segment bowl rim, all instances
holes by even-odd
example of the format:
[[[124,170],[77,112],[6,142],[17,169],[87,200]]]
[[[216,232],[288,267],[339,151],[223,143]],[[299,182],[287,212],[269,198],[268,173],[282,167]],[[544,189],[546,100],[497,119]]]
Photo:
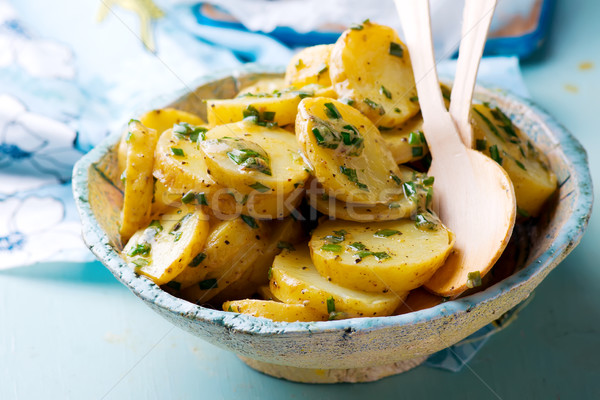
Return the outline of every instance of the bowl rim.
[[[592,208],[593,192],[587,154],[580,142],[563,126],[552,118],[549,114],[531,101],[504,90],[494,89],[484,86],[478,86],[475,92],[486,93],[493,97],[500,96],[511,102],[531,111],[540,124],[546,125],[560,144],[566,160],[575,172],[565,179],[577,179],[576,189],[577,199],[571,210],[571,215],[561,227],[551,247],[519,271],[482,291],[462,298],[445,302],[433,307],[405,314],[381,317],[358,318],[330,321],[300,322],[279,322],[257,317],[208,308],[194,304],[169,294],[144,276],[138,275],[124,262],[110,244],[107,236],[101,229],[89,204],[88,169],[100,160],[119,140],[122,131],[116,129],[76,163],[73,170],[73,193],[80,216],[84,241],[100,261],[125,285],[135,294],[145,301],[171,313],[176,313],[195,321],[218,325],[250,335],[301,334],[320,334],[352,329],[357,333],[392,327],[406,326],[428,322],[471,310],[475,306],[489,302],[512,290],[524,285],[541,273],[548,272],[561,262],[580,241],[586,229]],[[283,72],[283,68],[248,64],[241,67],[223,70],[202,76],[186,87],[176,91],[174,95],[156,98],[146,110],[166,106],[188,94],[200,86],[221,79],[256,74],[278,74]]]

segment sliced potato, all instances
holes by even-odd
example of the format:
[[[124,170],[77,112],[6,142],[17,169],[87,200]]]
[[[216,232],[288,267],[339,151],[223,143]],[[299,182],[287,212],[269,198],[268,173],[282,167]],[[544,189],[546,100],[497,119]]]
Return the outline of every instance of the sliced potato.
[[[261,299],[264,300],[272,300],[277,301],[281,301],[275,297],[271,291],[269,285],[267,284],[268,285],[263,285],[259,286],[256,292]]]
[[[473,107],[471,115],[476,148],[494,159],[505,169],[513,184],[515,192],[518,210],[521,216],[538,216],[544,204],[557,188],[557,179],[554,173],[550,170],[547,158],[535,148],[532,142],[528,140],[519,128],[513,124],[507,116],[497,107],[493,109],[484,103]]]
[[[262,221],[250,220],[246,217],[222,222],[210,234],[206,245],[201,255],[174,280],[180,283],[181,290],[181,297],[198,304],[207,302],[242,276],[248,268],[252,267],[257,259],[262,255],[267,244],[268,235]]]
[[[385,142],[386,147],[391,151],[394,160],[398,164],[402,164],[420,159],[429,152],[422,130],[423,120],[420,112],[401,126],[387,130],[381,130],[381,134]]]
[[[303,185],[309,176],[295,137],[276,127],[269,128],[258,125],[248,120],[216,127],[206,133],[206,140],[199,142],[200,147],[205,155],[205,161],[213,179],[220,185],[233,188],[242,193],[260,193],[284,195]]]
[[[344,32],[337,41],[332,51],[330,61],[330,77],[339,98],[351,100],[354,106],[371,119],[376,126],[395,127],[405,122],[420,110],[409,53],[406,47],[392,28],[368,22],[362,24],[362,29],[350,29]]]
[[[314,230],[309,245],[314,265],[321,275],[340,285],[359,290],[384,293],[390,292],[403,293],[420,286],[427,281],[444,262],[452,249],[455,236],[441,224],[433,229],[421,229],[412,219],[398,220],[365,224],[361,223],[329,220],[321,224]]]
[[[271,124],[276,123],[281,126],[293,123],[297,112],[297,107],[303,95],[297,92],[285,92],[287,93],[269,94],[254,96],[247,96],[231,99],[207,100],[207,115],[209,126],[215,126],[237,122],[249,116],[254,116],[260,123]]]
[[[127,147],[126,167],[122,175],[125,185],[120,231],[124,243],[138,230],[149,222],[154,186],[152,174],[154,162],[154,151],[157,141],[157,131],[144,127],[138,120],[132,120],[129,124],[129,130],[126,141]]]
[[[343,287],[330,281],[319,274],[311,260],[309,249],[305,246],[298,246],[294,251],[286,250],[276,257],[272,269],[272,277],[270,283],[271,291],[275,297],[288,304],[301,304],[315,309],[324,314],[339,313],[344,317],[365,317],[390,315],[408,293],[371,293]]]
[[[293,56],[287,67],[285,77],[285,83],[289,86],[302,87],[311,84],[319,84],[325,86],[330,86],[331,82],[329,75],[329,60],[333,45],[318,45],[316,46],[308,47],[302,50]]]
[[[175,124],[186,123],[193,126],[200,126],[206,124],[199,116],[188,112],[171,108],[165,108],[163,109],[156,109],[146,113],[140,117],[140,122],[144,125],[157,131],[159,135],[168,129],[172,129]]]
[[[253,84],[242,89],[235,97],[242,97],[250,95],[270,94],[277,90],[281,91],[287,86],[289,86],[285,84],[284,78],[276,77],[278,78],[265,78],[259,80]]]
[[[255,317],[260,317],[269,319],[274,321],[287,322],[295,322],[300,321],[304,322],[317,321],[324,321],[328,319],[328,314],[322,313],[316,310],[300,304],[288,304],[280,302],[265,300],[245,299],[247,300],[228,301],[223,304],[223,310],[233,312],[251,315]]]
[[[428,193],[428,187],[422,184],[423,180],[427,178],[426,174],[419,173],[405,166],[399,166],[399,177],[401,182],[413,182],[414,195],[408,197],[406,194],[395,201],[388,204],[364,205],[343,202],[332,197],[328,197],[325,191],[318,187],[313,191],[312,181],[308,187],[307,194],[311,206],[324,214],[336,219],[361,222],[384,221],[393,220],[410,217],[416,214],[419,206],[426,205]]]
[[[158,286],[171,281],[175,277],[186,267],[203,248],[209,231],[208,217],[200,210],[183,208],[174,210],[161,215],[146,228],[135,233],[124,248],[123,253],[126,259],[137,271],[153,280]]]
[[[170,130],[166,130],[160,138],[157,145],[155,154],[156,160],[153,173],[158,182],[167,188],[167,193],[163,192],[158,194],[166,196],[162,200],[170,205],[181,204],[182,199],[187,196],[187,200],[192,204],[207,205],[217,218],[224,219],[228,216],[243,214],[262,219],[281,218],[291,213],[302,199],[302,185],[298,183],[298,188],[291,192],[284,195],[273,195],[254,192],[248,195],[217,184],[209,172],[204,156],[197,143]],[[173,153],[173,149],[179,149],[184,155],[177,155]]]
[[[228,300],[234,300],[248,298],[258,292],[259,287],[267,285],[269,281],[268,274],[269,269],[272,267],[274,258],[284,249],[293,249],[296,243],[300,242],[304,237],[301,223],[290,217],[282,221],[275,221],[269,222],[266,228],[269,230],[268,243],[265,247],[263,254],[241,275],[239,279],[232,283],[215,297],[213,301],[218,303]]]
[[[400,172],[390,152],[385,146],[384,141],[379,132],[369,119],[353,108],[336,100],[324,98],[306,98],[300,103],[296,124],[296,135],[301,148],[313,168],[314,174],[329,196],[346,202],[371,205],[376,204],[386,204],[399,198],[402,189],[396,182]]]

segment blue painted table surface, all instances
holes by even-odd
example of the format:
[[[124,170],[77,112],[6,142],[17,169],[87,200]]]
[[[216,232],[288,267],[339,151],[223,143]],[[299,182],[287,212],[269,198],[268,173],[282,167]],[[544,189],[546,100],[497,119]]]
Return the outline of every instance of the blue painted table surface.
[[[366,384],[316,385],[297,384],[268,377],[248,368],[232,354],[208,344],[172,326],[138,300],[99,263],[70,264],[50,263],[0,273],[0,399],[185,399],[192,398],[215,399],[246,398],[250,399],[381,398],[508,399],[600,399],[600,225],[600,212],[596,208],[581,244],[538,288],[533,299],[517,320],[491,339],[461,373],[453,373],[422,367],[401,375]],[[588,150],[592,175],[596,177],[596,196],[600,185],[600,133],[598,128],[600,81],[600,3],[595,0],[558,0],[548,44],[535,58],[522,64],[525,81],[533,99],[576,135]]]

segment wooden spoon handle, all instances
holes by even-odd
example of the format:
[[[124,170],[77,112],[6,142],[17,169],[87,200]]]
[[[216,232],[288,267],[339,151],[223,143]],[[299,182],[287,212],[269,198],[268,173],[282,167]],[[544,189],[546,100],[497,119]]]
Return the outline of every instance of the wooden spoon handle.
[[[465,146],[473,148],[473,136],[470,121],[470,112],[473,93],[479,65],[483,52],[487,35],[498,0],[465,0],[465,7],[463,12],[462,35],[459,51],[456,74],[451,96],[450,113],[457,127]]]

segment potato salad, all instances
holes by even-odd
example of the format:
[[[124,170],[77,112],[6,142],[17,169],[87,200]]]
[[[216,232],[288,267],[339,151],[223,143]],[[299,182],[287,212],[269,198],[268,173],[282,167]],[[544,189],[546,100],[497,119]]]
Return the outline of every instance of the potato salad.
[[[309,47],[294,55],[282,77],[259,80],[241,89],[234,99],[204,99],[206,121],[193,113],[171,108],[152,110],[130,121],[117,150],[124,198],[120,224],[123,258],[129,265],[167,291],[190,302],[282,322],[315,321],[399,314],[411,292],[424,293],[423,285],[434,276],[453,250],[454,236],[432,209],[435,177],[427,175],[430,159],[408,50],[393,29],[367,21],[347,29],[334,44]],[[546,159],[520,129],[495,104],[473,104],[472,115],[476,148],[506,169],[514,185],[521,220],[538,216],[558,185]],[[483,276],[473,276],[469,288],[481,285]],[[443,86],[444,97],[449,100],[450,89]]]

